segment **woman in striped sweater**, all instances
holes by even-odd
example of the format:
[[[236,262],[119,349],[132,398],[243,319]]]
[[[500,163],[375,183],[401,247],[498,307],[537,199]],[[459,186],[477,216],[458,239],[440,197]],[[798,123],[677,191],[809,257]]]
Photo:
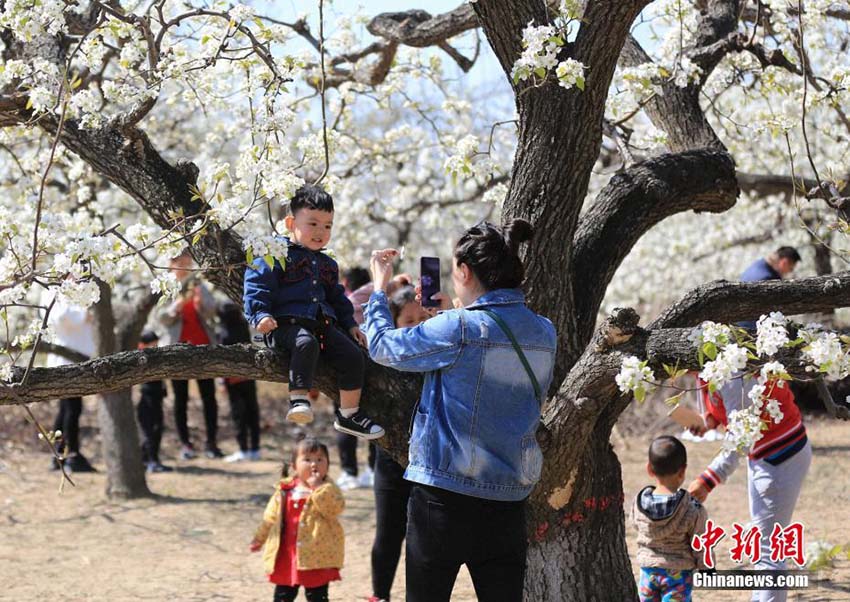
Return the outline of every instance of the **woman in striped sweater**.
[[[761,552],[756,568],[764,570],[780,570],[785,568],[785,560],[771,561],[770,535],[776,523],[785,528],[791,523],[793,512],[812,458],[812,452],[800,412],[789,386],[782,381],[770,381],[766,388],[766,396],[778,402],[782,416],[778,423],[766,416],[767,429],[748,454],[748,482],[751,525],[757,526],[762,535],[760,544]],[[756,384],[755,380],[738,378],[722,387],[719,392],[710,395],[704,389],[704,399],[707,407],[706,424],[709,429],[727,422],[727,413],[741,408],[749,390]],[[719,484],[725,482],[738,466],[740,454],[733,450],[720,452],[701,475],[690,484],[689,492],[701,502]],[[787,591],[765,591],[754,591],[752,602],[786,602]]]

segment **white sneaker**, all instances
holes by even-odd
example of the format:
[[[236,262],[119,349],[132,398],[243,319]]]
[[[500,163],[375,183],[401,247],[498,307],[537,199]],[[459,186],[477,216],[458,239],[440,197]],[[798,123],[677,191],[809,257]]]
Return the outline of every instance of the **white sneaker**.
[[[291,402],[290,407],[286,415],[286,420],[298,424],[307,424],[312,422],[314,418],[313,412],[309,403],[309,402],[298,400],[299,401]]]
[[[371,469],[367,467],[358,477],[358,486],[362,488],[372,488],[374,485],[374,473]]]
[[[336,483],[339,488],[344,491],[355,489],[359,487],[359,480],[356,476],[343,472],[337,480]]]
[[[233,463],[246,461],[250,459],[248,455],[249,452],[244,452],[240,450],[225,457],[224,461],[229,463]]]

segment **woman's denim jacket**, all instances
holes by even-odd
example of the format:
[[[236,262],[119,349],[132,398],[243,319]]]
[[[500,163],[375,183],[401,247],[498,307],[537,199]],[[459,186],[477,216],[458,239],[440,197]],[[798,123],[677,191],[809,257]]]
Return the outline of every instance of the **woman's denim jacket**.
[[[550,386],[556,347],[556,334],[552,322],[526,308],[523,292],[516,289],[497,289],[483,295],[465,309],[447,311],[413,328],[395,329],[384,292],[373,293],[366,310],[366,329],[371,357],[375,362],[404,371],[427,372],[420,401],[413,415],[406,479],[466,495],[493,500],[516,501],[526,498],[540,477],[542,457],[535,435],[540,415],[540,401],[536,398],[531,381],[508,337],[491,317],[477,309],[486,308],[498,314],[510,327],[528,360],[544,394]]]
[[[272,268],[261,257],[245,270],[243,299],[245,316],[251,325],[255,327],[262,318],[288,316],[315,320],[320,309],[325,316],[335,320],[340,327],[347,331],[356,324],[353,318],[354,308],[345,295],[344,287],[339,283],[339,270],[336,261],[324,253],[310,250],[287,239],[288,251],[284,269],[276,259]]]

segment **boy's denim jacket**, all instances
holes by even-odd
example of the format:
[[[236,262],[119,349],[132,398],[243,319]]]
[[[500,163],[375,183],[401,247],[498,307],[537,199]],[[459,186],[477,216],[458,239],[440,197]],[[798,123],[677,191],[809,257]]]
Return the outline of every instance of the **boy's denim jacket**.
[[[245,269],[243,298],[245,316],[251,325],[255,326],[265,317],[277,318],[285,316],[315,320],[320,309],[325,316],[334,319],[340,327],[347,331],[356,324],[353,318],[353,306],[347,298],[343,287],[339,282],[339,269],[336,261],[320,251],[312,251],[286,238],[289,247],[284,269],[276,259],[272,268],[260,257]]]
[[[413,416],[406,479],[466,495],[493,500],[518,501],[527,497],[540,476],[543,458],[535,437],[541,409],[530,379],[509,339],[495,321],[477,308],[486,308],[497,313],[511,328],[530,364],[544,393],[550,387],[556,348],[556,332],[550,321],[526,308],[523,293],[517,289],[496,289],[483,295],[467,308],[443,312],[413,328],[395,329],[384,292],[373,293],[366,310],[366,330],[371,358],[378,363],[401,370],[426,373],[422,394]]]

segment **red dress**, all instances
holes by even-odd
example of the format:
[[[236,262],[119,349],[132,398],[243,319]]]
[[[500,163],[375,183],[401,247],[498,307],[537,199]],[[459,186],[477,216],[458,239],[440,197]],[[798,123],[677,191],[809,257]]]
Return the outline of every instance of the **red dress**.
[[[315,588],[341,579],[338,568],[328,568],[305,570],[298,570],[296,546],[298,525],[303,507],[309,496],[309,491],[304,491],[297,486],[289,490],[283,489],[282,494],[286,500],[286,510],[282,522],[283,535],[282,544],[278,550],[274,570],[269,576],[269,581],[278,585],[294,586],[299,585],[308,588]]]

